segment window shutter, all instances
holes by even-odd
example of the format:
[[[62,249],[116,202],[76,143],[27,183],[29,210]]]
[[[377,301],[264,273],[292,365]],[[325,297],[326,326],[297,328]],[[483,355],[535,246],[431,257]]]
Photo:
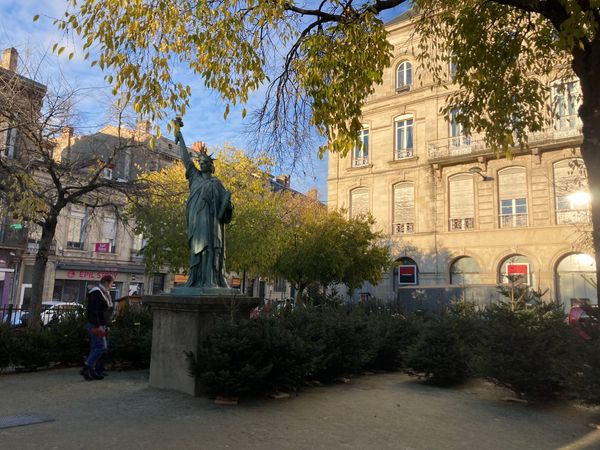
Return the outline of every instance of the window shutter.
[[[367,189],[362,188],[353,190],[351,194],[351,200],[350,217],[355,217],[359,215],[369,213],[369,198]]]
[[[114,240],[116,235],[116,221],[114,217],[108,216],[103,218],[102,231],[103,243],[110,240]]]
[[[414,189],[414,185],[410,183],[404,183],[394,186],[394,223],[415,223]]]
[[[469,218],[473,218],[475,209],[474,202],[473,175],[465,175],[467,174],[454,177],[450,179],[450,187],[449,192],[450,202],[450,218],[454,219]]]
[[[527,185],[525,169],[518,167],[513,167],[500,172],[499,177],[499,196],[500,200],[508,199],[525,198],[527,197]]]

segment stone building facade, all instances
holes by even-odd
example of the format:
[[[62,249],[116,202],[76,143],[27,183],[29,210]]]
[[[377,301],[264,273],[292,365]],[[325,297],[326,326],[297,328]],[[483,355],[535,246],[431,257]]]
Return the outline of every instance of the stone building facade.
[[[46,86],[17,73],[19,58],[17,50],[13,48],[7,48],[2,53],[0,64],[0,88],[2,107],[2,112],[0,116],[0,170],[8,166],[8,161],[20,155],[27,144],[26,135],[20,128],[19,122],[37,120],[46,90]],[[27,241],[28,229],[8,214],[8,209],[5,198],[0,194],[0,308],[10,302],[13,297],[17,296],[20,288],[20,277],[21,257],[27,249]],[[4,181],[0,172],[0,184]]]
[[[370,211],[377,221],[377,225],[388,237],[396,265],[377,286],[364,286],[363,291],[383,300],[401,298],[405,289],[438,286],[487,286],[488,290],[512,277],[537,289],[549,290],[545,298],[560,299],[567,307],[582,298],[597,302],[591,280],[595,271],[594,262],[583,243],[589,226],[589,196],[584,167],[578,151],[582,141],[581,124],[577,116],[578,82],[565,83],[564,89],[553,88],[551,101],[557,116],[547,129],[529,136],[529,145],[526,149],[513,148],[513,159],[496,155],[480,135],[466,136],[453,118],[454,110],[448,118],[440,113],[449,94],[458,87],[452,81],[452,63],[448,68],[447,86],[434,85],[432,77],[421,68],[412,50],[414,25],[412,14],[407,13],[388,23],[389,41],[394,47],[393,64],[385,71],[383,83],[377,86],[363,108],[361,141],[365,144],[346,156],[330,153],[328,164],[328,207],[347,209],[350,216]]]

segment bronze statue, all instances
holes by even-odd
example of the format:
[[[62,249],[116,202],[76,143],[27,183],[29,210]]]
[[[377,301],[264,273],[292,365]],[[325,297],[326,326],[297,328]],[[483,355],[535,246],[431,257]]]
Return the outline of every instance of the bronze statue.
[[[225,225],[231,221],[233,210],[233,206],[231,202],[231,193],[227,191],[219,179],[213,176],[214,170],[213,158],[205,152],[198,155],[199,170],[190,156],[182,136],[180,129],[183,125],[182,119],[178,117],[175,121],[175,143],[180,145],[181,156],[185,167],[190,191],[186,206],[187,222],[187,236],[190,253],[189,261],[189,274],[186,287],[199,288],[227,288],[224,266],[225,252]]]

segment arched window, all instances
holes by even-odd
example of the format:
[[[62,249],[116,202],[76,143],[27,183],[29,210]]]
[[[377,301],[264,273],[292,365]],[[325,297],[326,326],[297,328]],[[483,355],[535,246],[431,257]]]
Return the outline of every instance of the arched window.
[[[401,91],[410,89],[412,82],[412,64],[408,61],[404,61],[398,65],[396,72],[396,90]]]
[[[534,285],[535,280],[532,271],[531,263],[528,258],[522,255],[511,255],[503,260],[499,268],[499,282],[505,284],[512,282],[519,284]]]
[[[414,233],[415,229],[415,202],[414,183],[399,183],[394,186],[393,197],[393,228],[392,232],[395,234],[399,234]]]
[[[393,277],[395,287],[403,285],[414,285],[418,284],[418,267],[416,263],[413,259],[406,257],[402,257],[397,260],[394,268]]]
[[[582,223],[588,223],[590,220],[590,197],[587,179],[587,174],[583,160],[580,158],[575,158],[560,161],[554,164],[554,179],[556,214],[556,224]]]
[[[596,277],[596,265],[593,257],[586,254],[572,254],[563,258],[556,267],[556,278],[558,291],[557,297],[565,306],[567,310],[582,303],[598,304],[595,285]]]
[[[369,212],[369,192],[367,188],[358,188],[351,191],[350,198],[350,218],[351,218],[366,214]]]
[[[355,146],[353,154],[352,166],[357,167],[364,166],[368,164],[369,148],[369,127],[364,127],[359,133],[359,137],[360,145]]]
[[[394,159],[396,160],[414,156],[414,151],[414,125],[414,120],[412,115],[407,115],[399,117],[395,121],[395,150]]]
[[[499,222],[500,228],[526,227],[528,223],[527,192],[527,181],[525,168],[521,167],[510,167],[499,172],[499,207],[500,213]]]
[[[463,285],[480,284],[480,267],[476,260],[471,257],[466,256],[456,259],[450,269],[450,283],[456,285]]]
[[[475,205],[474,199],[473,174],[460,174],[449,178],[449,231],[466,230],[470,230],[474,228]]]

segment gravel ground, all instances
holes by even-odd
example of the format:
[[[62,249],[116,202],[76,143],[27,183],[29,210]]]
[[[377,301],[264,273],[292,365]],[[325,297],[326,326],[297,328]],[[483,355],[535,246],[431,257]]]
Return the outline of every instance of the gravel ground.
[[[104,381],[84,382],[73,368],[35,373],[0,376],[0,416],[27,414],[43,414],[54,418],[51,422],[0,430],[0,449],[331,449],[484,449],[488,450],[531,449],[600,449],[600,430],[591,429],[588,424],[600,421],[600,410],[561,404],[538,406],[527,406],[502,400],[508,393],[478,381],[456,389],[440,389],[423,385],[402,374],[371,375],[352,379],[350,383],[305,389],[299,396],[281,400],[261,399],[244,400],[239,406],[217,406],[210,399],[190,397],[184,394],[150,388],[147,383],[147,372],[113,372]]]

